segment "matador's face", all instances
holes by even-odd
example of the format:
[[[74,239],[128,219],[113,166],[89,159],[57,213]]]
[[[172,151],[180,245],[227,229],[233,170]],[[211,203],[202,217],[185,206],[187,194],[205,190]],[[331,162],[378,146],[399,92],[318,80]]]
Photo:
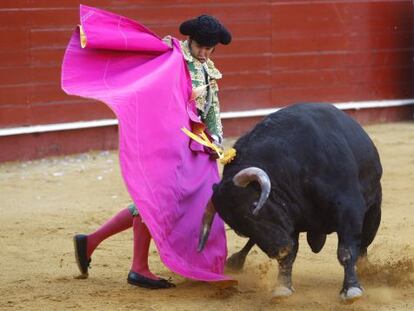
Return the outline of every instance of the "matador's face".
[[[189,45],[191,54],[194,57],[202,63],[206,62],[210,57],[210,56],[213,52],[215,50],[215,46],[209,47],[203,46],[199,44],[195,41],[190,39],[190,43]]]

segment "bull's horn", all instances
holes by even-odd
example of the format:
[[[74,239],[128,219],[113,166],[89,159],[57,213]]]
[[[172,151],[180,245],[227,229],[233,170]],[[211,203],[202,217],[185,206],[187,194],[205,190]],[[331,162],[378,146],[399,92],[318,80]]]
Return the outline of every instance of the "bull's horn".
[[[253,211],[253,215],[257,215],[260,210],[263,206],[267,199],[270,193],[271,188],[271,184],[270,179],[266,172],[260,168],[254,167],[250,167],[242,170],[234,176],[233,181],[236,186],[242,187],[246,187],[250,182],[255,181],[259,182],[261,189],[261,193],[259,201]]]
[[[200,231],[198,248],[198,252],[202,251],[208,239],[214,217],[216,213],[215,207],[210,199],[205,210],[202,221],[202,227]]]

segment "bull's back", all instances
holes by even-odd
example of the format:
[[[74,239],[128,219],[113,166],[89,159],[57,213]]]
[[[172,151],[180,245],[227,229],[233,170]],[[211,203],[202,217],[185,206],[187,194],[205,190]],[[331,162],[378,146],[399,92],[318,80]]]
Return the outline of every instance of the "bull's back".
[[[240,139],[240,145],[246,144],[255,145],[271,144],[275,146],[279,146],[279,144],[287,144],[295,146],[302,146],[301,150],[306,147],[306,143],[311,139],[314,142],[328,143],[334,136],[345,139],[347,144],[352,150],[357,155],[364,152],[374,150],[372,142],[368,136],[359,124],[343,112],[332,105],[308,103],[310,104],[298,104],[287,107],[269,115],[250,132]]]
[[[379,180],[382,174],[382,170],[377,150],[373,142],[365,131],[355,120],[339,109],[332,105],[322,104],[301,104],[293,107],[294,115],[300,114],[306,116],[303,120],[304,126],[307,130],[312,129],[314,134],[322,140],[332,144],[331,146],[334,152],[342,154],[349,150],[352,154],[352,160],[357,165],[359,177],[367,177]],[[305,123],[311,123],[314,125],[309,128]]]
[[[377,151],[372,141],[359,124],[346,114],[332,105],[310,103],[293,105],[280,110],[268,116],[249,133],[240,139],[236,145],[236,149],[241,148],[245,145],[249,145],[249,152],[253,153],[244,157],[250,157],[259,164],[266,163],[270,165],[269,170],[277,170],[276,174],[288,167],[291,174],[298,174],[304,170],[308,171],[309,175],[326,174],[320,178],[331,179],[337,179],[342,176],[344,180],[358,179],[362,184],[370,185],[379,181],[382,171]]]

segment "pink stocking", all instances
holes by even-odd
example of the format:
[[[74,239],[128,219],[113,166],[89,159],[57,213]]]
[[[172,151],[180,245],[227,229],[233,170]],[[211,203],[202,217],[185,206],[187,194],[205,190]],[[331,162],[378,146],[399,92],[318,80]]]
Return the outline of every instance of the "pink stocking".
[[[133,218],[134,218],[128,208],[125,208],[118,213],[105,223],[93,233],[87,236],[87,255],[89,259],[96,248],[102,241],[115,234],[125,230],[131,227],[133,223]]]
[[[149,278],[158,280],[159,278],[150,272],[148,264],[148,256],[151,236],[146,225],[142,221],[141,217],[139,216],[133,218],[133,229],[134,241],[133,260],[131,270],[132,271]]]

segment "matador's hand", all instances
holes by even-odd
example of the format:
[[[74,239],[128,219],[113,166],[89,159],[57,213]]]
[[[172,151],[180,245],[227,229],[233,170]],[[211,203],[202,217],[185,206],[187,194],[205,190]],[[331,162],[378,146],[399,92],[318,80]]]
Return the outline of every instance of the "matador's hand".
[[[165,36],[162,40],[163,42],[171,48],[172,48],[172,37],[169,35]]]

